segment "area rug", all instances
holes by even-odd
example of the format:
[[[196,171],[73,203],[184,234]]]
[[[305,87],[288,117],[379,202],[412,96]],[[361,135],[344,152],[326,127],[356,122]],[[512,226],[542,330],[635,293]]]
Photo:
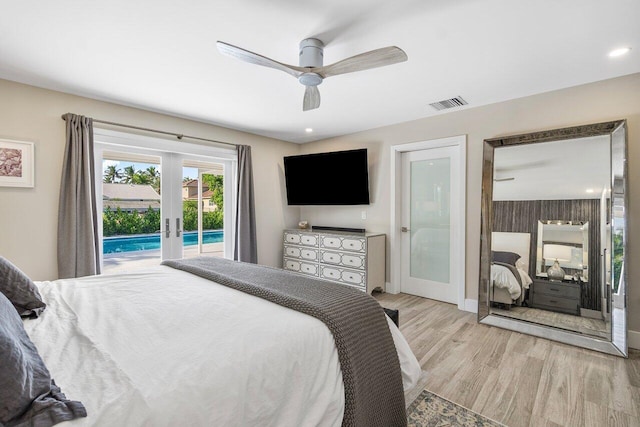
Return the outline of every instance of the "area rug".
[[[436,427],[455,426],[466,427],[470,426],[485,427],[504,427],[504,425],[489,419],[472,411],[438,396],[424,389],[408,408],[407,413],[408,427]]]

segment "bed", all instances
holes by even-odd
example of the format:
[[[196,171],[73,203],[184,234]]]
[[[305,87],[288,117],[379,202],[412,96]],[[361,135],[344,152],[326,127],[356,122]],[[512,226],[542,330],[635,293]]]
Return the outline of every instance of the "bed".
[[[530,233],[502,232],[492,232],[492,239],[491,246],[492,252],[491,275],[491,282],[489,296],[491,302],[505,304],[508,309],[513,305],[522,305],[526,295],[526,291],[532,282],[528,274],[530,255]]]
[[[345,384],[335,340],[327,325],[316,318],[178,269],[163,265],[131,273],[39,282],[35,284],[48,307],[39,318],[24,320],[24,327],[55,380],[69,399],[82,401],[89,416],[58,424],[62,426],[174,426],[178,425],[229,426],[340,426],[345,415]],[[403,389],[407,391],[416,385],[421,373],[419,364],[396,326],[385,316],[399,360]]]

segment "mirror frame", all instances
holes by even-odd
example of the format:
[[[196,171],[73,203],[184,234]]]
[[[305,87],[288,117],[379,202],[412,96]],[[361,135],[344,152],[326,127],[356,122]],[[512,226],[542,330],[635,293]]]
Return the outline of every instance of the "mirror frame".
[[[610,213],[614,205],[622,206],[625,214],[617,228],[623,233],[623,266],[626,261],[628,233],[627,225],[628,221],[627,161],[628,157],[627,149],[628,143],[626,120],[614,121],[501,137],[484,140],[483,154],[481,212],[480,265],[478,308],[478,323],[485,324],[524,333],[610,354],[624,357],[628,357],[627,334],[627,297],[626,293],[627,274],[624,268],[620,282],[620,290],[618,295],[613,295],[609,291],[609,300],[611,304],[611,341],[601,338],[490,313],[489,289],[490,283],[491,249],[491,237],[493,229],[493,193],[494,149],[501,147],[539,143],[606,135],[610,136],[612,153],[614,143],[622,143],[625,147],[617,147],[622,154],[622,191],[614,189],[619,188],[620,177],[616,176],[612,165],[610,172],[612,194],[608,203]],[[612,136],[619,130],[624,130],[624,138],[620,141]]]

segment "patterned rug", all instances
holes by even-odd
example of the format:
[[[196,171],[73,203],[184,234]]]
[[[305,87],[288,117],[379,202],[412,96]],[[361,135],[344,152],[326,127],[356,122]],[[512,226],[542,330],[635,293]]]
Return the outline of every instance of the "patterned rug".
[[[424,389],[420,394],[407,409],[408,419],[408,427],[436,427],[455,426],[466,427],[470,426],[487,427],[504,427],[504,425],[494,421],[436,395]]]

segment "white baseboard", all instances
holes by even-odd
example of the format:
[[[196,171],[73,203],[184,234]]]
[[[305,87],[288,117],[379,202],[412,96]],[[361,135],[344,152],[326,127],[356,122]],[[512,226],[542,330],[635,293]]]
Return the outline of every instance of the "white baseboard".
[[[465,299],[465,302],[464,311],[475,313],[479,312],[478,311],[478,300],[472,299]]]
[[[628,330],[628,347],[633,349],[640,350],[640,332],[631,330]]]

